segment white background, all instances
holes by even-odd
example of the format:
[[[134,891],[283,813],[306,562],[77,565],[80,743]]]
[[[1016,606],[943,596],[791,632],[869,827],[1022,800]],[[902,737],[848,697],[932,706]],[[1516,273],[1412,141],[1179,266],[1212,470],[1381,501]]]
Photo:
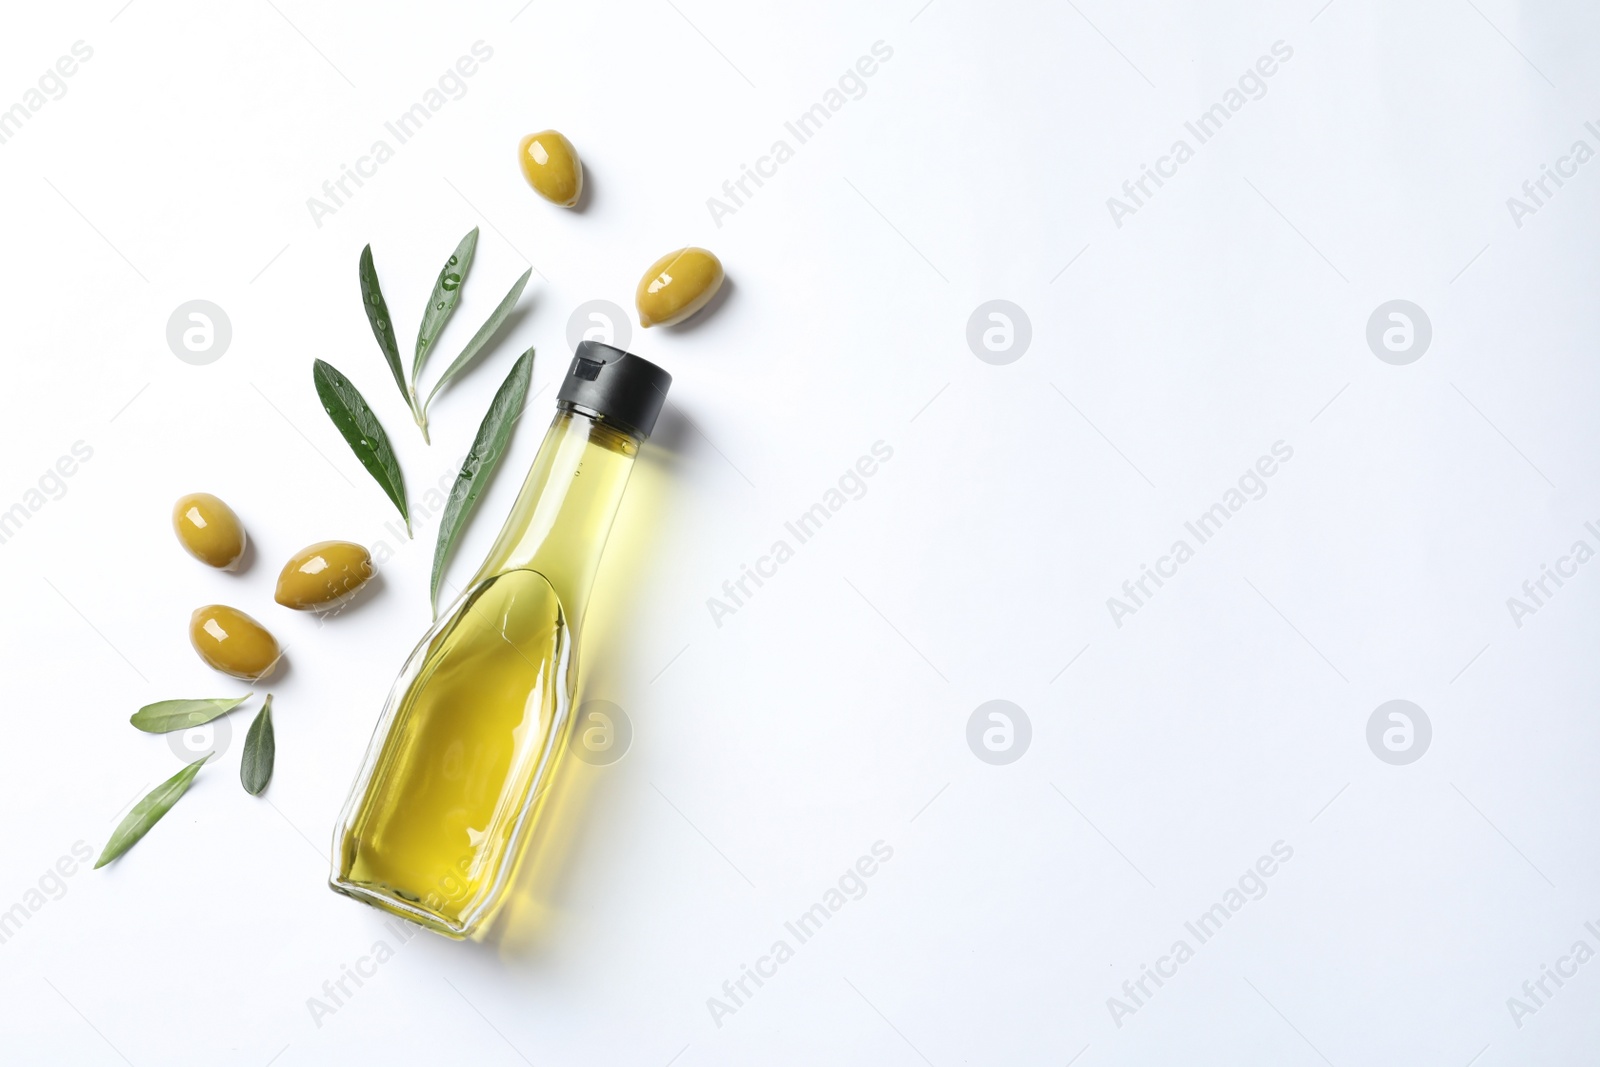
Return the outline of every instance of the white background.
[[[78,440],[94,454],[0,549],[5,664],[0,905],[27,918],[0,946],[0,1060],[29,1064],[613,1063],[618,1064],[1577,1064],[1600,1035],[1600,963],[1590,963],[1519,1020],[1506,1003],[1600,924],[1595,824],[1600,564],[1589,563],[1518,627],[1505,603],[1600,520],[1594,243],[1600,164],[1592,161],[1517,227],[1506,202],[1600,120],[1596,11],[1583,3],[1480,0],[813,4],[770,10],[718,0],[338,7],[295,0],[105,2],[15,7],[0,38],[0,108],[16,103],[77,40],[94,54],[0,151],[7,254],[0,510],[19,502]],[[416,499],[453,470],[514,354],[536,345],[535,401],[449,572],[459,584],[488,547],[551,414],[572,309],[593,298],[625,305],[648,263],[685,243],[711,247],[727,265],[731,292],[691,329],[634,331],[630,347],[673,371],[672,403],[630,486],[590,618],[584,693],[625,708],[634,742],[612,767],[577,766],[505,922],[482,944],[416,936],[328,1015],[307,1003],[392,933],[378,913],[327,891],[326,842],[390,681],[425,626],[435,519],[397,540],[392,509],[317,408],[309,364],[325,357],[356,380],[390,430]],[[215,600],[255,613],[289,646],[289,673],[275,682],[278,772],[261,800],[236,784],[246,719],[175,810],[115,866],[47,877],[76,842],[96,854],[131,801],[182,765],[165,739],[132,731],[127,715],[153,699],[240,693],[186,647],[188,612]],[[437,402],[431,449],[410,426],[357,303],[356,256],[371,241],[406,355],[438,263],[472,225],[484,231],[463,303],[440,345],[453,353],[530,262],[527,309],[480,369]],[[329,537],[393,552],[367,602],[325,626],[271,604],[276,569],[300,545]],[[706,605],[879,440],[894,450],[866,488],[719,628]],[[1105,203],[1281,40],[1294,55],[1178,174],[1117,227]],[[1106,604],[1280,440],[1294,458],[1135,614],[1115,623]],[[894,53],[819,133],[719,227],[705,204],[880,40]],[[880,840],[894,857],[732,1016],[707,1005]],[[212,573],[182,554],[169,529],[171,502],[195,489],[219,493],[243,516],[256,550],[242,575]],[[551,126],[572,137],[593,190],[586,212],[565,212],[531,194],[512,158],[520,135]],[[192,298],[226,310],[233,343],[217,363],[189,366],[166,346],[167,317]],[[1434,728],[1422,759],[1394,767],[1367,747],[1367,719],[1388,699],[1416,701]],[[1366,345],[1367,318],[1392,298],[1424,308],[1434,340],[1416,363],[1385,364]],[[991,298],[1025,309],[1032,345],[1009,366],[980,362],[965,340],[969,315]],[[1023,708],[1033,733],[1022,759],[993,767],[967,747],[968,717],[996,698]],[[384,130],[480,39],[494,54],[407,145]],[[1294,854],[1207,945],[1184,930],[1280,840]],[[382,137],[396,155],[319,227],[305,203]],[[1182,937],[1196,954],[1127,1017],[1107,1004]]]

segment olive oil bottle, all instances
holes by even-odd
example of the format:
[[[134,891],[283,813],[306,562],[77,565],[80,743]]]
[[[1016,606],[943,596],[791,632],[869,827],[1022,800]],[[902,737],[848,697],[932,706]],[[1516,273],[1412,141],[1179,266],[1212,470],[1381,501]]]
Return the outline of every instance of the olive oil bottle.
[[[640,445],[654,426],[672,377],[638,356],[595,342],[582,342],[558,394],[558,410],[505,525],[487,558],[465,591],[417,645],[396,680],[335,833],[331,888],[456,938],[468,937],[490,919],[508,892],[511,876],[567,742],[585,608],[603,549]]]

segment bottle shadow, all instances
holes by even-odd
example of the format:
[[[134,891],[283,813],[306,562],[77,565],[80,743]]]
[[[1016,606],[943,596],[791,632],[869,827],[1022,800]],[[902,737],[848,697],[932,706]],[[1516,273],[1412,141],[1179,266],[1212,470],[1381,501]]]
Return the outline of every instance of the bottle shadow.
[[[661,562],[662,540],[658,533],[667,513],[674,475],[672,435],[658,442],[659,431],[641,451],[609,539],[578,639],[579,682],[558,759],[534,816],[533,828],[513,871],[504,905],[477,941],[504,961],[530,962],[558,953],[562,929],[582,912],[586,898],[580,894],[586,866],[580,847],[606,832],[594,823],[597,810],[625,810],[624,794],[636,792],[642,761],[625,750],[609,764],[595,765],[573,756],[570,743],[572,722],[587,701],[602,698],[624,704],[631,679],[639,677],[637,659],[644,644],[644,631],[635,619],[632,594]],[[630,719],[630,749],[651,720],[638,703],[623,711]]]

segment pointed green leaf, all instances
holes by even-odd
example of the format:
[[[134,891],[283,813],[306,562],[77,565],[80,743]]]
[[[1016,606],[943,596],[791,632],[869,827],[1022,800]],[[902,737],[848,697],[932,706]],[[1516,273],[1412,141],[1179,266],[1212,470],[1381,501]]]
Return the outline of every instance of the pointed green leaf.
[[[94,866],[96,870],[118,858],[141,839],[171,808],[186,792],[203,764],[211,757],[212,753],[207,753],[155,788],[136,804],[115,830]]]
[[[142,731],[152,733],[166,733],[198,726],[217,718],[239,706],[253,694],[248,693],[239,698],[191,699],[176,699],[157,702],[142,707],[129,718],[132,725]]]
[[[464,371],[493,337],[513,309],[531,275],[531,269],[521,276],[458,356],[446,370],[430,392],[422,407],[424,414],[433,399],[447,383]]]
[[[403,476],[385,431],[356,387],[338,369],[318,358],[314,363],[314,381],[316,390],[326,412],[357,457],[398,509],[410,530],[410,523]]]
[[[486,482],[502,457],[517,419],[522,415],[531,376],[534,351],[531,347],[515,363],[496,395],[480,426],[473,444],[452,487],[441,519],[433,564],[429,599],[437,611],[437,591],[445,564],[457,538]]]
[[[360,284],[363,306],[373,333],[387,362],[401,394],[410,410],[412,401],[403,373],[393,323],[380,287],[369,243],[362,251],[359,263]]]
[[[424,313],[417,339],[412,370],[413,384],[418,380],[425,361],[438,337],[455,308],[472,260],[479,234],[478,228],[474,227],[459,243],[455,251],[441,270]]]
[[[248,730],[240,766],[240,778],[243,788],[252,795],[260,795],[271,779],[275,756],[275,737],[271,717],[272,695],[268,694],[262,707]]]

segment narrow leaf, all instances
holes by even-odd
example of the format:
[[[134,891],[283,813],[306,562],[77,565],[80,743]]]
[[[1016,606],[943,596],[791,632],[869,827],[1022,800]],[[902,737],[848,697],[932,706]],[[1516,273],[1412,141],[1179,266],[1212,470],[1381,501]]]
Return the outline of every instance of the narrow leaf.
[[[316,390],[326,412],[362,464],[375,479],[400,512],[410,532],[410,523],[403,475],[386,433],[362,395],[344,375],[325,361],[318,359],[314,361],[314,381]]]
[[[512,311],[531,275],[531,269],[522,275],[454,361],[449,366],[432,389],[422,407],[424,414],[433,399],[447,383],[464,371],[490,341]]]
[[[208,754],[191,763],[154,789],[135,805],[115,830],[95,864],[95,869],[102,867],[118,858],[141,839],[171,808],[186,792],[202,766],[213,754]]]
[[[457,538],[486,482],[502,457],[517,419],[521,416],[531,377],[534,351],[531,347],[515,363],[497,393],[480,426],[473,444],[452,487],[441,519],[432,570],[430,600],[437,611],[437,591],[445,564]]]
[[[423,316],[417,339],[412,370],[413,384],[418,380],[425,361],[438,337],[454,310],[474,254],[479,232],[475,226],[459,243],[456,249],[440,272]]]
[[[248,693],[241,697],[230,699],[176,699],[157,702],[142,707],[129,718],[132,725],[142,731],[152,733],[166,733],[198,726],[217,718],[239,706],[253,694]]]
[[[272,695],[268,694],[262,707],[248,730],[240,766],[240,778],[243,788],[252,795],[258,796],[266,787],[272,777],[275,755],[275,737],[271,717]]]
[[[374,336],[382,351],[408,409],[412,408],[412,400],[404,378],[393,323],[380,287],[369,243],[362,251],[359,264],[360,283],[363,306]]]

